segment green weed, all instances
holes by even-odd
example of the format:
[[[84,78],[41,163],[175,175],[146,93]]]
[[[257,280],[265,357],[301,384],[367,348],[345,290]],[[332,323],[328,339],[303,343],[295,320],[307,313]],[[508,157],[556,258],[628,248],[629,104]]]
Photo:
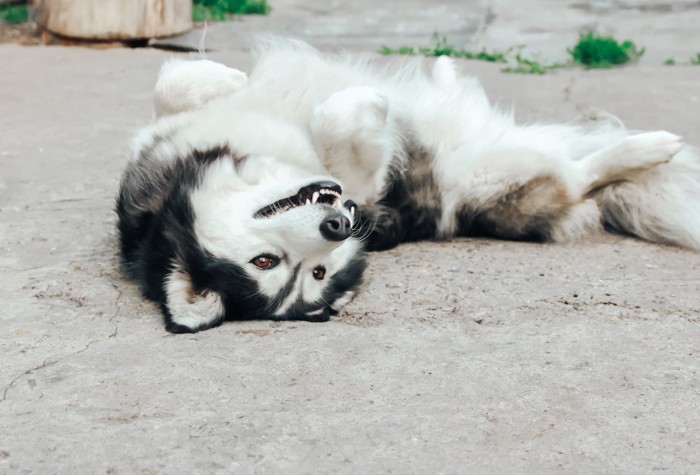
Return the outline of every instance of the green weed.
[[[663,64],[666,65],[675,65],[676,63],[675,59],[673,58],[667,58],[669,59],[665,60]]]
[[[567,65],[557,63],[549,65],[543,64],[535,60],[525,58],[520,54],[516,54],[515,59],[516,65],[503,68],[501,72],[519,74],[534,74],[543,75],[555,69],[567,67]]]
[[[592,31],[581,34],[577,43],[574,47],[568,50],[572,57],[574,63],[589,68],[609,68],[617,65],[621,65],[633,61],[637,61],[644,53],[644,48],[639,49],[632,41],[627,40],[620,43],[612,37],[598,35]]]
[[[24,23],[28,21],[28,10],[26,5],[0,5],[0,22],[8,24],[15,24]]]
[[[504,52],[489,52],[485,50],[474,52],[455,48],[448,43],[445,37],[435,33],[433,37],[433,45],[429,47],[422,47],[402,46],[396,49],[386,46],[382,46],[379,52],[385,55],[395,54],[408,55],[441,56],[445,55],[457,58],[512,64],[503,68],[502,72],[520,74],[545,74],[553,70],[578,65],[588,68],[606,68],[638,60],[644,53],[644,48],[639,49],[632,41],[625,41],[621,43],[610,37],[601,36],[591,31],[580,35],[578,43],[568,50],[572,57],[572,61],[565,64],[559,63],[545,64],[533,59],[526,58],[522,54],[523,46],[511,48]],[[690,60],[695,64],[700,64],[700,53],[697,59]],[[671,58],[664,64],[675,64],[675,60]]]
[[[208,21],[225,21],[229,15],[236,14],[267,14],[271,9],[266,0],[193,0],[193,20],[197,22]]]
[[[690,59],[690,63],[693,65],[700,65],[700,53],[696,53],[698,54],[694,57]]]
[[[478,52],[474,52],[462,49],[457,49],[447,43],[446,37],[434,33],[433,38],[434,45],[427,47],[422,47],[402,46],[396,49],[384,45],[380,49],[380,53],[386,55],[396,54],[403,55],[419,55],[436,57],[441,56],[450,56],[450,57],[503,63],[507,62],[506,53],[496,52],[488,52],[485,50]]]
[[[520,53],[523,47],[511,48],[504,52],[495,51],[489,52],[484,49],[478,52],[455,48],[449,44],[444,36],[434,33],[433,38],[433,45],[429,47],[422,47],[402,46],[396,49],[386,46],[381,46],[379,53],[386,55],[396,54],[403,55],[419,55],[436,57],[439,56],[446,56],[471,60],[476,60],[499,63],[508,63],[511,56],[514,51],[518,51],[513,60],[515,65],[502,68],[502,72],[522,74],[545,74],[555,68],[560,68],[566,66],[560,64],[548,65],[523,57]]]

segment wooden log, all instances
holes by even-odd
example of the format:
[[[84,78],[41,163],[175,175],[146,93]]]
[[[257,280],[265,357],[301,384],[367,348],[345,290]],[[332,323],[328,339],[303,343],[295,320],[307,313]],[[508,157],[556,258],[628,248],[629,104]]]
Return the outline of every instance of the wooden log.
[[[41,27],[52,33],[67,37],[100,40],[135,40],[176,35],[192,28],[192,0],[33,0],[32,18]]]

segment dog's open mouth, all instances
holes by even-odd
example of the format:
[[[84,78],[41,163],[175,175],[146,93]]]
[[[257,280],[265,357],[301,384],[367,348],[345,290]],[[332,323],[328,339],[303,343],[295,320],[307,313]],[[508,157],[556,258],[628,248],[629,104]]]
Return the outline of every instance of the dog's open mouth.
[[[254,218],[266,218],[296,208],[307,205],[322,204],[326,204],[338,209],[342,209],[341,197],[342,189],[337,183],[329,181],[324,181],[310,184],[303,187],[294,195],[284,198],[262,208],[255,213]]]

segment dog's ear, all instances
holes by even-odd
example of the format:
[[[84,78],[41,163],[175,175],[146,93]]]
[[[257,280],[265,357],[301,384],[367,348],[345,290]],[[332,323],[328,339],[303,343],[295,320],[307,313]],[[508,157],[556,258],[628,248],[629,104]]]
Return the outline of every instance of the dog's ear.
[[[195,291],[190,275],[178,265],[174,265],[165,279],[164,286],[166,299],[163,303],[163,309],[165,316],[167,330],[173,333],[192,333],[211,328],[220,324],[224,318],[225,310],[221,296],[217,292],[208,290],[200,291]]]

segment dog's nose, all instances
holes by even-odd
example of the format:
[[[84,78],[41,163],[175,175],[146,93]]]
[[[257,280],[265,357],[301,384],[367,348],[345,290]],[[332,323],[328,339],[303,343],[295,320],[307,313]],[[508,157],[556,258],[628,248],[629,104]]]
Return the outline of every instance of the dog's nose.
[[[350,220],[345,216],[341,214],[337,214],[337,215],[327,218],[322,222],[319,229],[324,238],[330,241],[341,241],[346,239],[351,235],[352,231]]]

